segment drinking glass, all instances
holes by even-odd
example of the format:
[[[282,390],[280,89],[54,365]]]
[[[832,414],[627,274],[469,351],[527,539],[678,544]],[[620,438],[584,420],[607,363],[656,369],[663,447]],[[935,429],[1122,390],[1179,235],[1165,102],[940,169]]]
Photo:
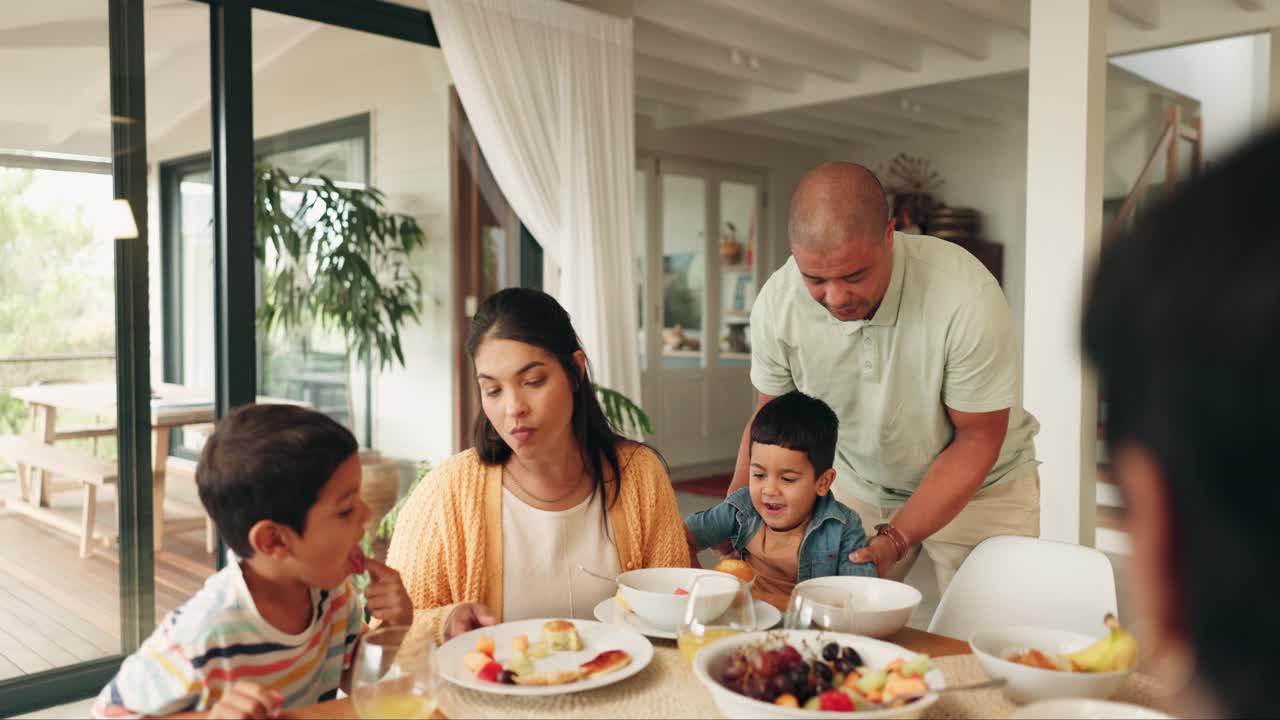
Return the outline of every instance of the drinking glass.
[[[852,595],[848,592],[834,587],[818,586],[796,587],[790,597],[784,620],[784,628],[790,630],[820,630],[838,632],[847,631],[851,626],[853,606]]]
[[[352,701],[358,716],[366,720],[380,720],[394,718],[426,719],[433,714],[437,705],[438,669],[435,645],[427,638],[406,643],[409,627],[383,627],[367,633],[361,640],[355,658],[351,677]]]
[[[754,630],[756,623],[753,600],[748,585],[736,578],[723,574],[709,574],[696,577],[689,593],[683,618],[677,633],[677,645],[687,662],[691,665],[698,650],[712,641],[724,637]]]

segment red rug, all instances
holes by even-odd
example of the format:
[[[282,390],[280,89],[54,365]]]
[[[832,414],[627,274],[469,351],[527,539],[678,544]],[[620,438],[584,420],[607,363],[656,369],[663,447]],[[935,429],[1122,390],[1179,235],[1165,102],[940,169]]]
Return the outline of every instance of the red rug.
[[[732,479],[732,474],[717,474],[693,480],[677,482],[673,485],[676,492],[688,493],[698,495],[718,497],[723,498],[726,494]]]

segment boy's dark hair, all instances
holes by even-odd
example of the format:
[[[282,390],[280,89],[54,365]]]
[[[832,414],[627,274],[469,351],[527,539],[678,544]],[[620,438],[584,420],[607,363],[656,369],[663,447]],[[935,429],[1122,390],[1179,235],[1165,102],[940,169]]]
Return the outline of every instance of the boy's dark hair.
[[[1275,716],[1278,707],[1271,684],[1274,649],[1280,642],[1274,607],[1259,592],[1280,548],[1275,512],[1280,503],[1274,448],[1280,432],[1280,245],[1274,215],[1280,179],[1280,133],[1272,132],[1176,190],[1104,251],[1086,298],[1083,333],[1084,349],[1096,367],[1107,406],[1106,435],[1112,449],[1128,444],[1148,451],[1164,474],[1172,547],[1168,558],[1176,613],[1196,657],[1196,672],[1225,717]]]
[[[817,477],[833,466],[839,422],[835,413],[825,402],[797,391],[793,391],[775,398],[760,408],[753,421],[750,432],[751,442],[778,446],[805,453]]]
[[[251,527],[259,521],[269,520],[288,526],[300,534],[305,531],[306,515],[338,467],[358,452],[358,444],[350,430],[320,412],[298,406],[283,404],[246,405],[225,415],[205,444],[195,474],[200,499],[226,544],[242,559],[254,555],[248,537]]]

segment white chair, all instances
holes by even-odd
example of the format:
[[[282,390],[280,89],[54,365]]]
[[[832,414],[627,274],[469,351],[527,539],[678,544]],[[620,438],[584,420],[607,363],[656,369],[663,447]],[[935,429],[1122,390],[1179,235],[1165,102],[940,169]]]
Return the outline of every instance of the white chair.
[[[1067,543],[1020,536],[996,536],[988,539],[978,545],[960,567],[942,597],[928,628],[930,632],[967,640],[974,632],[985,628],[1018,625],[1032,625],[1096,635],[1101,633],[1105,613],[1117,611],[1115,580],[1112,565],[1105,554],[1095,549]]]

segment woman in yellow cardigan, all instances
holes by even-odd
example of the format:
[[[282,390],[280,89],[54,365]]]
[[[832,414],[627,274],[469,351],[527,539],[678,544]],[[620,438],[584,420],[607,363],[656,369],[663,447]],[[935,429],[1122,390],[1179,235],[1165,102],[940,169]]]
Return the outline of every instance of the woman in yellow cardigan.
[[[427,633],[438,642],[470,629],[500,621],[542,617],[591,617],[595,604],[613,595],[615,586],[578,571],[579,565],[608,577],[641,567],[688,566],[690,561],[683,525],[665,465],[653,450],[615,434],[602,412],[590,380],[587,361],[567,313],[551,296],[536,290],[511,288],[487,298],[473,318],[467,349],[475,368],[482,408],[474,430],[473,448],[448,459],[424,479],[403,508],[389,549],[388,564],[399,572],[415,606],[415,632]]]

